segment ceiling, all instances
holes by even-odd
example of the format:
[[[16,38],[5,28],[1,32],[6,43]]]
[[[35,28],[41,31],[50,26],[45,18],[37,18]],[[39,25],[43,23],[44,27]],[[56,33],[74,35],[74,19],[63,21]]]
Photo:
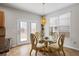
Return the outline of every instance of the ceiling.
[[[9,7],[11,7],[19,9],[26,11],[27,11],[38,14],[39,15],[46,15],[47,14],[58,10],[69,6],[73,4],[71,3],[45,3],[43,6],[43,3],[5,3],[7,4],[3,4]]]

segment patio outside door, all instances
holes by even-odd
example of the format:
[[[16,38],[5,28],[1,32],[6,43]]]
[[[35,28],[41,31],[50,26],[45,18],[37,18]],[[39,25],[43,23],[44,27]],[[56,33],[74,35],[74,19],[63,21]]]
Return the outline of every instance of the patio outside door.
[[[37,30],[37,24],[35,23],[31,23],[31,33],[34,33],[34,35]]]
[[[27,22],[20,22],[20,41],[22,42],[27,41]]]
[[[27,33],[27,22],[25,21],[18,21],[17,25],[18,24],[17,28],[18,26],[18,32],[17,39],[17,43],[18,45],[25,44],[28,42],[27,38],[28,40],[27,36],[28,38]]]
[[[30,22],[22,21],[18,21],[17,24],[17,28],[18,26],[17,31],[18,32],[17,39],[17,44],[19,45],[23,44],[27,44],[30,43],[30,33],[35,33],[37,30],[37,23],[35,22]]]

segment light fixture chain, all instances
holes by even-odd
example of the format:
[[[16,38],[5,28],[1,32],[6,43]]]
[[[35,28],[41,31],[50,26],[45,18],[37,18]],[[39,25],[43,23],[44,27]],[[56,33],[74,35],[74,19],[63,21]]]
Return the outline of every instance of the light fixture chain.
[[[43,16],[45,13],[45,3],[42,3],[43,7]]]

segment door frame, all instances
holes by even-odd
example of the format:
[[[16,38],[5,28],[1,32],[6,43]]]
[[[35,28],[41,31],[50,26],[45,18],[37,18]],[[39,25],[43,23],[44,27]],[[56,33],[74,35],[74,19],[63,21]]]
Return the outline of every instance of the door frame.
[[[21,43],[20,38],[21,40],[20,35],[20,22],[23,21],[21,22],[26,22],[28,27],[28,22],[23,20],[20,21],[19,19],[17,22],[17,45],[27,44],[28,42],[27,43],[28,39],[28,33],[29,33],[27,28],[27,41],[22,41]]]

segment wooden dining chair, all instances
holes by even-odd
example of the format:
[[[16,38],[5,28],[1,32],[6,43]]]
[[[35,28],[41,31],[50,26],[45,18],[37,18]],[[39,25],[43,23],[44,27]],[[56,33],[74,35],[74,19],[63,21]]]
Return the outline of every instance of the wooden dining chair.
[[[36,54],[37,56],[37,52],[41,50],[45,51],[44,50],[44,46],[40,45],[41,46],[36,45],[38,44],[37,36],[36,38],[35,34],[31,33],[30,37],[31,39],[31,49],[30,54],[31,56],[32,50],[36,50],[35,56]]]
[[[59,32],[53,32],[52,37],[53,41],[56,42],[59,36]]]
[[[64,42],[65,36],[66,35],[62,34],[61,35],[58,40],[58,42],[49,46],[50,50],[53,52],[58,52],[59,56],[60,54],[61,50],[63,54],[65,57],[65,53],[63,49]]]
[[[41,33],[39,32],[35,32],[36,38],[37,36],[38,41],[41,40]]]

